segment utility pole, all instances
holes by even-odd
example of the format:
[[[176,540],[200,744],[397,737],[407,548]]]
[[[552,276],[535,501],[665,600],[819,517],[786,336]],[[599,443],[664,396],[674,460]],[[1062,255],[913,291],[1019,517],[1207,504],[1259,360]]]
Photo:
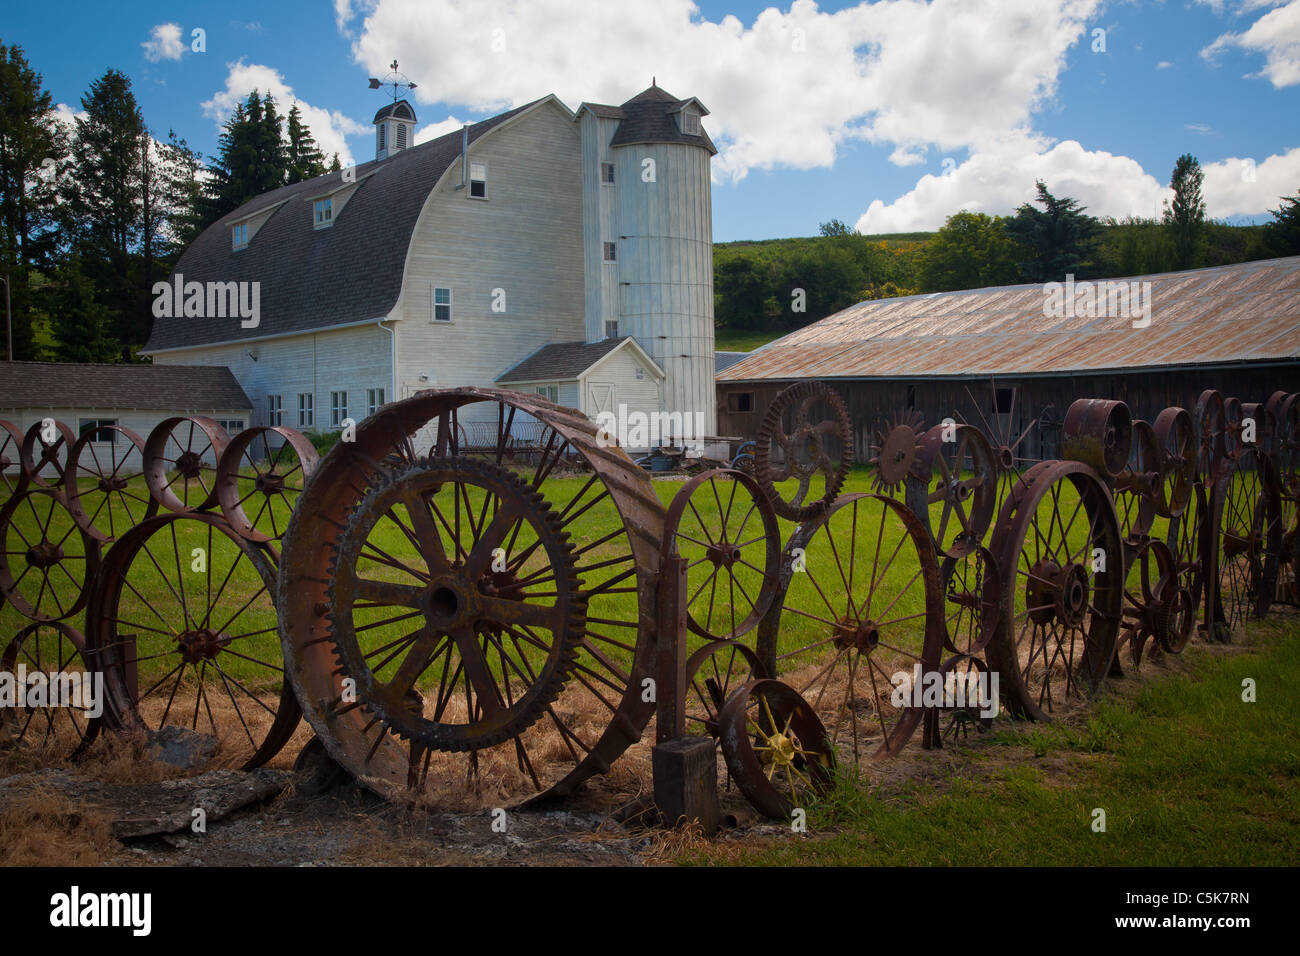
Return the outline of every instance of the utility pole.
[[[12,323],[11,319],[10,298],[10,277],[7,272],[4,277],[5,289],[6,311],[7,347],[7,358],[9,362],[13,361]]]

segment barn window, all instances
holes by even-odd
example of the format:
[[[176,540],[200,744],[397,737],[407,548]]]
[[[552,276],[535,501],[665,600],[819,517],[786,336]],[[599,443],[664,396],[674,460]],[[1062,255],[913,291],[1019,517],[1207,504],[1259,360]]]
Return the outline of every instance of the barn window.
[[[452,322],[452,289],[435,287],[433,295],[433,310],[432,321],[439,322]]]
[[[486,165],[481,163],[470,163],[470,190],[469,194],[471,198],[487,199],[487,176]]]
[[[283,424],[282,400],[282,395],[276,394],[267,396],[268,414],[268,425],[273,426],[279,426]]]
[[[916,386],[913,384],[909,384],[906,389],[906,407],[913,410],[916,406]]]
[[[94,432],[94,437],[89,440],[95,443],[116,443],[118,433],[112,428],[117,425],[117,420],[99,419],[81,419],[78,423],[78,437],[85,437],[89,432]]]
[[[332,197],[316,200],[314,204],[315,228],[321,228],[332,224]]]
[[[217,420],[218,424],[231,436],[235,435],[244,430],[245,424],[243,420]]]
[[[382,388],[371,388],[367,390],[367,416],[374,415],[385,403],[385,390]]]
[[[554,403],[558,403],[558,386],[554,385],[544,385],[536,387],[536,393],[541,396]]]
[[[347,404],[348,400],[347,391],[330,391],[331,421],[331,427],[342,427],[343,421],[348,418],[348,409]]]
[[[1002,388],[1000,387],[995,390],[993,411],[997,414],[1010,414],[1014,403],[1015,388]]]
[[[729,412],[744,413],[753,412],[753,404],[754,392],[732,392],[727,395]]]
[[[248,242],[248,222],[235,224],[232,228],[232,249],[237,250],[247,247]]]
[[[298,428],[310,428],[314,427],[314,395],[311,393],[299,393],[298,398]]]
[[[601,180],[602,184],[613,185],[615,182],[615,167],[613,163],[607,162],[601,162]]]
[[[612,242],[603,242],[603,257],[605,262],[615,262],[617,253],[616,250],[616,243]]]
[[[607,321],[604,323],[605,337],[606,339],[617,338],[619,335],[619,324],[617,320],[612,321]]]

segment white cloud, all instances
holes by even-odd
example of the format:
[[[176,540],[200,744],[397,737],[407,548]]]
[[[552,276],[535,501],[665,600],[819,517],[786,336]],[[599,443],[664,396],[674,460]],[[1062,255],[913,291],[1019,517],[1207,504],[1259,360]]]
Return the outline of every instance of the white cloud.
[[[1173,67],[1173,63],[1169,61],[1161,61],[1157,63],[1156,69],[1160,70],[1169,69]]]
[[[1128,157],[1103,151],[1087,151],[1076,141],[1062,141],[1047,149],[1037,138],[1011,139],[996,148],[975,154],[947,175],[924,175],[913,189],[888,204],[876,199],[855,225],[864,234],[929,230],[939,228],[950,214],[962,210],[1007,215],[1021,204],[1033,201],[1035,181],[1041,179],[1055,195],[1077,198],[1091,215],[1121,218],[1128,216],[1159,217],[1163,202],[1172,198],[1172,191]],[[1279,197],[1292,194],[1300,177],[1300,147],[1258,162],[1234,157],[1204,164],[1203,192],[1209,217],[1252,216],[1277,206]]]
[[[1300,0],[1291,0],[1283,6],[1257,1],[1242,5],[1241,12],[1275,6],[1243,32],[1223,34],[1201,51],[1201,56],[1210,62],[1227,49],[1235,48],[1265,56],[1265,63],[1261,71],[1253,75],[1267,78],[1276,89],[1300,83]]]
[[[573,107],[583,100],[620,103],[647,85],[652,75],[678,96],[698,95],[714,113],[705,124],[721,148],[713,169],[719,179],[742,179],[750,170],[783,166],[800,169],[830,166],[842,143],[856,138],[893,146],[895,163],[914,164],[932,146],[948,151],[981,146],[1006,131],[1027,128],[1033,113],[1052,97],[1069,48],[1077,42],[1101,0],[882,0],[827,14],[811,0],[795,0],[788,11],[766,8],[748,26],[732,15],[715,22],[703,18],[693,0],[660,0],[654,3],[574,4],[545,0],[485,8],[478,0],[363,0],[368,10],[353,46],[356,60],[379,76],[394,56],[419,87],[420,102],[442,102],[482,112],[513,107],[553,91]],[[360,15],[354,2],[335,0],[335,15],[346,33]]]
[[[412,145],[417,145],[458,130],[464,125],[464,121],[456,119],[453,115],[444,120],[433,124],[419,126]]]
[[[186,49],[186,45],[181,38],[181,26],[176,23],[163,23],[152,27],[149,40],[141,44],[146,59],[155,63],[165,60],[180,61]]]
[[[1189,131],[1202,135],[1208,135],[1213,132],[1213,128],[1209,125],[1201,123],[1184,124],[1184,128]]]
[[[280,114],[285,117],[295,102],[300,109],[303,120],[328,160],[337,152],[343,166],[352,165],[354,161],[346,140],[347,135],[369,135],[373,130],[372,126],[359,123],[338,111],[315,107],[294,95],[293,89],[275,68],[258,64],[248,64],[242,59],[237,62],[227,64],[228,70],[225,89],[215,93],[211,99],[201,104],[203,112],[219,124],[224,124],[237,103],[243,102],[254,89],[273,94]]]

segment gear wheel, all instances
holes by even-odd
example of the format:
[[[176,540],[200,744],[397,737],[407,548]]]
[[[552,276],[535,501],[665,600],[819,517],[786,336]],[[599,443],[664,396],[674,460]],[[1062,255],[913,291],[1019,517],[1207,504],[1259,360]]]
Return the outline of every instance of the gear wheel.
[[[398,468],[359,501],[331,553],[329,595],[332,612],[329,635],[341,673],[355,680],[356,701],[394,734],[432,751],[461,752],[481,750],[514,738],[542,717],[567,682],[585,632],[586,602],[581,593],[574,549],[558,517],[541,495],[504,467],[463,456],[421,459]]]
[[[918,439],[924,428],[921,416],[916,411],[909,411],[895,417],[887,430],[878,430],[870,464],[876,468],[872,486],[877,492],[890,494],[898,490],[912,473],[914,463],[917,457]]]
[[[842,399],[831,387],[819,382],[799,382],[783,390],[769,406],[759,430],[754,457],[755,474],[763,492],[771,501],[778,515],[792,521],[801,522],[822,515],[839,493],[851,465],[854,447],[852,425]],[[813,476],[824,475],[825,483],[823,494],[809,504],[804,504]],[[798,479],[798,487],[789,499],[783,498],[774,483],[790,478]],[[785,426],[786,413],[793,409],[793,425],[788,431]],[[813,413],[818,404],[824,409],[820,419],[814,422]]]

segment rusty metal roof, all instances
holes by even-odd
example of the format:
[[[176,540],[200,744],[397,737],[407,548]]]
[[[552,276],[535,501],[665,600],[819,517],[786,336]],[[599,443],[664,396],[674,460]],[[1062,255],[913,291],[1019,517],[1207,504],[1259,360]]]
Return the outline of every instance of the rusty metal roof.
[[[1090,316],[1049,315],[1047,288],[1039,284],[931,294],[862,302],[772,342],[717,374],[718,383],[768,380],[994,375],[1045,375],[1271,361],[1294,361],[1300,358],[1300,256],[1188,271],[1094,281],[1094,294],[1108,282],[1150,282],[1150,325],[1137,329],[1124,309],[1110,307],[1109,299]],[[1085,281],[1075,283],[1075,301],[1082,311]]]

